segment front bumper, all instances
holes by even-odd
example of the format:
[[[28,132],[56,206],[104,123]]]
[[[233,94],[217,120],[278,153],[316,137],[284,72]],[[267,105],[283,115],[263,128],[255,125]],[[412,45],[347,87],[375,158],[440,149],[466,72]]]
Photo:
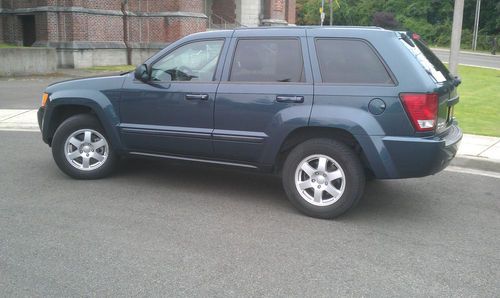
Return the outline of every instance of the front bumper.
[[[40,107],[38,110],[37,114],[38,124],[41,131],[42,131],[43,118],[45,113],[45,107]]]
[[[44,127],[49,123],[45,123],[45,120],[44,120],[47,113],[46,107],[40,107],[38,110],[37,115],[38,123],[42,136],[42,140],[47,144],[50,146],[50,143],[48,135],[48,127]]]
[[[381,160],[374,160],[372,169],[377,178],[386,179],[422,177],[437,173],[447,167],[458,151],[459,145],[463,135],[459,127],[454,123],[447,131],[442,134],[429,138],[407,137],[370,137]]]

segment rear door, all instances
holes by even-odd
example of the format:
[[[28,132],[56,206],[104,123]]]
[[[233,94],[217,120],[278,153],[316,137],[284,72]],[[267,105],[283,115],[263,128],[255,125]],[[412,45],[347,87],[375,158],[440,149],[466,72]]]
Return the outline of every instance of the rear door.
[[[313,93],[312,76],[309,64],[304,29],[263,29],[261,30],[236,30],[233,36],[224,68],[223,76],[216,97],[213,138],[215,154],[218,158],[242,162],[272,164],[272,153],[277,151],[286,135],[297,127],[307,126],[312,105]]]

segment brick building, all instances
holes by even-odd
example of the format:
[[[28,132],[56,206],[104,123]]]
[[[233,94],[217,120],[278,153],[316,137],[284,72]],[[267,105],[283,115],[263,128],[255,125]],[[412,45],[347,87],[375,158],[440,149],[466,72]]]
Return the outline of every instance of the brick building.
[[[53,47],[57,49],[59,66],[80,68],[98,65],[116,65],[130,63],[135,64],[139,63],[167,44],[188,34],[209,29],[231,28],[242,25],[247,26],[295,23],[295,0],[0,0],[0,42],[10,43],[24,46]]]

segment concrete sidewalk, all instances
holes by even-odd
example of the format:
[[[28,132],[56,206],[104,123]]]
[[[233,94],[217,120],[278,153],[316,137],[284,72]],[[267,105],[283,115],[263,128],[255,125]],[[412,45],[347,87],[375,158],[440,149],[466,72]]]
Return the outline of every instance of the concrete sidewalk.
[[[0,130],[26,131],[39,131],[37,119],[37,110],[23,109],[0,109]]]
[[[490,161],[500,163],[500,138],[465,134],[462,140],[457,157],[470,158],[482,161]],[[37,120],[37,110],[21,109],[0,109],[0,130],[19,131],[39,131]]]

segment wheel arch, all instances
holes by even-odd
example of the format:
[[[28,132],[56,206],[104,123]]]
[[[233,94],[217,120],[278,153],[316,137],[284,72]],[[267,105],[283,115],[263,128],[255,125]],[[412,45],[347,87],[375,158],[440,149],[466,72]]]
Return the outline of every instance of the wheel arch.
[[[95,116],[100,123],[114,148],[117,149],[121,148],[120,138],[116,129],[117,117],[113,109],[110,116],[110,112],[103,109],[97,103],[90,100],[82,100],[75,102],[72,100],[64,100],[62,99],[52,104],[50,108],[46,111],[45,120],[50,119],[50,120],[44,122],[44,137],[48,142],[49,145],[51,145],[53,137],[57,129],[66,119],[79,114],[91,114]]]
[[[324,127],[309,126],[305,127],[299,127],[290,132],[285,138],[281,145],[275,160],[275,166],[274,168],[275,172],[281,172],[285,159],[292,149],[299,144],[311,139],[320,138],[329,138],[337,140],[349,146],[359,157],[364,168],[371,173],[372,169],[361,144],[355,136],[350,132],[344,129],[331,127]]]

